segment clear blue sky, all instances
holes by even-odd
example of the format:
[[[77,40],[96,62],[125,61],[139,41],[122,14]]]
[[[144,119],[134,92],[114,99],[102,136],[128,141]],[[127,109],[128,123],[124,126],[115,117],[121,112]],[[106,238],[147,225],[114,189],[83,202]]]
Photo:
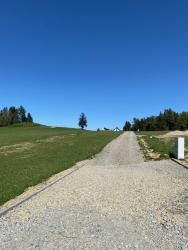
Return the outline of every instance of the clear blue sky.
[[[0,107],[23,104],[32,114],[36,122],[53,125],[76,127],[79,115],[82,111],[86,113],[90,129],[106,126],[112,128],[116,126],[122,127],[125,120],[130,120],[134,117],[141,117],[159,113],[162,109],[170,107],[178,111],[188,110],[188,0],[182,0],[115,0],[73,0],[66,1],[60,0],[24,0],[0,1]]]

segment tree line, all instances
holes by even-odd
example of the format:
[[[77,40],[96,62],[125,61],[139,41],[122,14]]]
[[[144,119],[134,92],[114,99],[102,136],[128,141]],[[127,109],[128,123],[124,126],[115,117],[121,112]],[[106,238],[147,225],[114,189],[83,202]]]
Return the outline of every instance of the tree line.
[[[141,131],[155,131],[174,130],[187,130],[188,128],[188,112],[179,112],[181,113],[176,112],[169,108],[170,109],[166,109],[157,116],[152,116],[144,118],[138,119],[139,118],[134,118],[132,124],[128,121],[126,121],[124,126],[123,129],[125,131],[129,131],[131,130],[136,131],[140,130]]]
[[[27,113],[25,108],[22,106],[21,106],[17,108],[14,106],[10,106],[12,107],[4,107],[4,108],[0,110],[0,126],[7,126],[12,125],[18,123],[27,123],[25,122],[33,123],[33,119],[30,113]]]

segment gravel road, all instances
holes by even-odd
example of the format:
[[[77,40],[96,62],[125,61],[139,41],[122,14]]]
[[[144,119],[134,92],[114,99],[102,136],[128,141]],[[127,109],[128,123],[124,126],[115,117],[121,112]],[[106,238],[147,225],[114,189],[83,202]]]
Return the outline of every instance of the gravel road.
[[[144,162],[143,158],[136,140],[135,134],[131,132],[126,132],[106,146],[102,152],[77,171],[68,176],[0,218],[0,249],[61,249],[65,250],[70,249],[92,249],[97,250],[110,249],[126,249],[153,250],[157,249],[166,250],[180,249],[187,250],[188,242],[188,170],[171,161],[151,162]]]
[[[144,162],[143,156],[142,156],[135,134],[132,132],[128,132],[130,133],[125,133],[117,138],[111,143],[108,144],[101,153],[96,156],[94,160],[89,163],[91,165],[101,165],[109,167],[115,167],[124,166],[128,164],[131,164]]]

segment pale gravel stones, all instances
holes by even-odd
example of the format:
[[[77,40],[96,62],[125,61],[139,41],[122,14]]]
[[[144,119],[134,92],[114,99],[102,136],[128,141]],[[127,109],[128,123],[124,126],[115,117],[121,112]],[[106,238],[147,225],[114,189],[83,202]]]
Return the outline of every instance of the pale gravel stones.
[[[93,165],[99,165],[113,167],[123,166],[129,164],[145,162],[142,155],[137,141],[136,136],[133,132],[127,132],[117,138],[111,143],[108,144],[100,154],[95,157],[95,159],[88,164]]]
[[[94,159],[81,169],[73,173],[64,179],[7,214],[0,219],[0,249],[97,249],[135,249],[152,250],[159,249],[163,250],[180,249],[187,250],[186,244],[188,244],[187,223],[187,209],[188,171],[182,167],[170,161],[154,162],[145,163],[141,154],[134,134],[130,132],[122,135],[111,143]]]

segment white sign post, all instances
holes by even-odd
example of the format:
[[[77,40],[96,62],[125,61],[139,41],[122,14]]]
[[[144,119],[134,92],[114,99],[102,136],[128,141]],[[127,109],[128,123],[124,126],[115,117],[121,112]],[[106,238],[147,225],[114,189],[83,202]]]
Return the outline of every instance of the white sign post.
[[[184,144],[185,146],[185,139],[182,137],[180,137],[176,139],[175,151],[175,155],[178,160],[183,160],[184,158],[184,149],[185,151],[184,147],[185,148]]]

